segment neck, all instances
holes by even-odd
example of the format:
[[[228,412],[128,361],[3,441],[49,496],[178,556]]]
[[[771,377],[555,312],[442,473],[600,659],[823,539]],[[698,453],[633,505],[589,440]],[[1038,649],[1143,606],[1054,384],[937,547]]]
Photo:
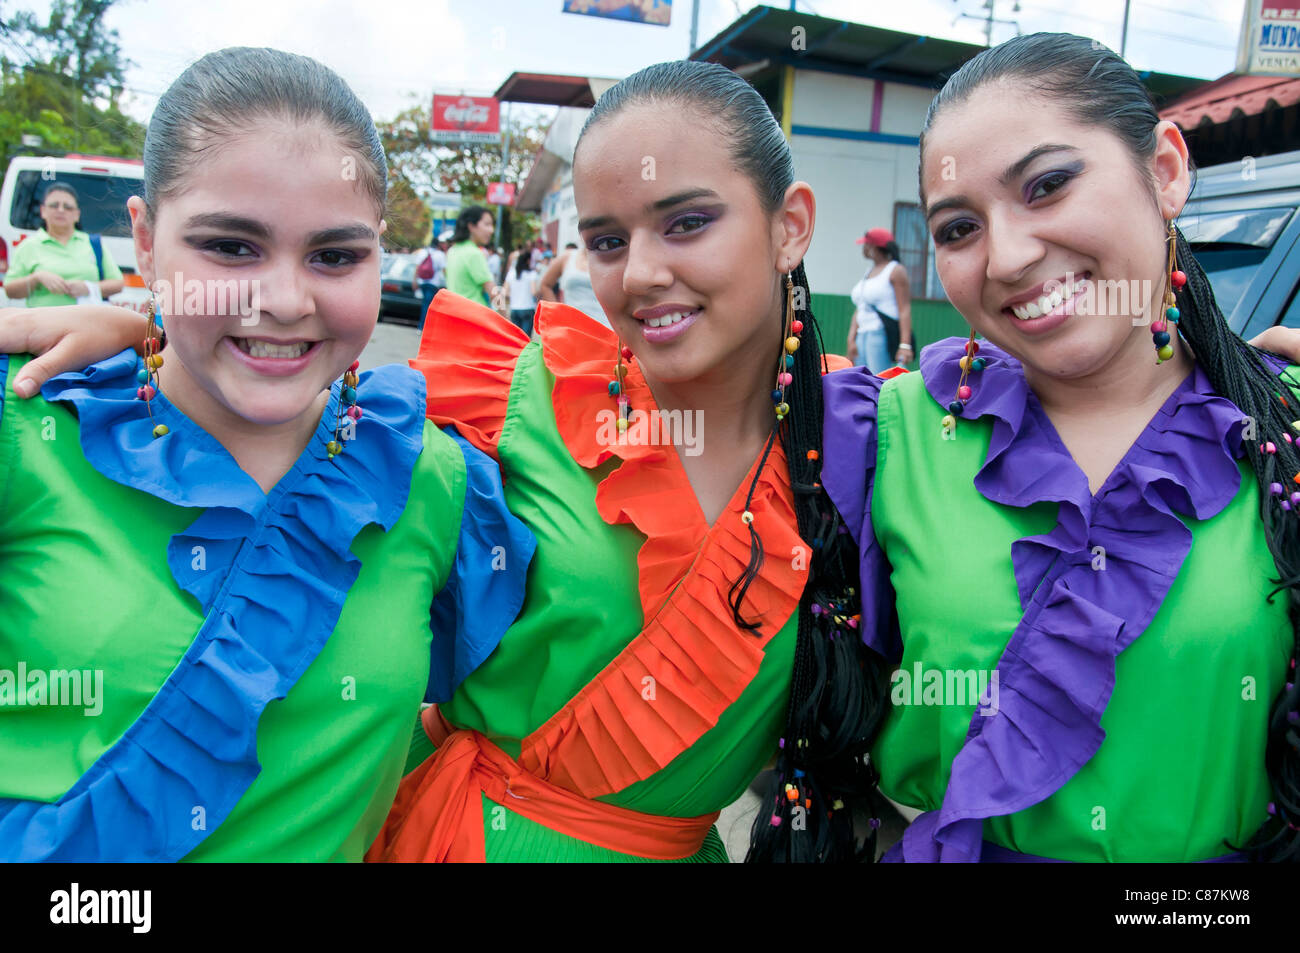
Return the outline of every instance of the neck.
[[[220,443],[246,473],[256,481],[264,493],[269,492],[296,462],[311,439],[328,403],[329,390],[322,392],[304,412],[291,420],[271,425],[256,424],[234,413],[218,402],[192,377],[176,355],[168,348],[165,367],[160,373],[160,383],[166,398],[186,416]]]
[[[1101,415],[1118,410],[1161,404],[1191,372],[1194,361],[1176,332],[1171,337],[1175,357],[1161,364],[1156,364],[1155,351],[1148,328],[1136,327],[1126,340],[1120,354],[1092,373],[1067,379],[1054,377],[1025,366],[1026,379],[1049,416],[1080,416]]]
[[[66,242],[72,235],[76,226],[62,229],[58,229],[48,226],[46,228],[47,234],[61,242]]]
[[[762,341],[747,343],[743,351],[735,354],[720,368],[688,381],[666,382],[646,378],[656,403],[661,410],[700,411],[699,430],[701,434],[701,456],[706,457],[734,457],[739,454],[752,464],[769,434],[773,419],[773,403],[770,395],[775,385],[779,343],[776,335]]]

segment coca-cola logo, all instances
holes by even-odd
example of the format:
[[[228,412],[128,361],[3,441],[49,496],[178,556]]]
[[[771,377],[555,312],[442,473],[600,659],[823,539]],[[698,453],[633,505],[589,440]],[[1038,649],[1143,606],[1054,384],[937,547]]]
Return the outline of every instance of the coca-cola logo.
[[[468,98],[461,98],[452,104],[448,104],[444,109],[443,114],[444,120],[449,123],[476,124],[482,124],[488,121],[490,114],[490,110],[487,106],[477,103]]]

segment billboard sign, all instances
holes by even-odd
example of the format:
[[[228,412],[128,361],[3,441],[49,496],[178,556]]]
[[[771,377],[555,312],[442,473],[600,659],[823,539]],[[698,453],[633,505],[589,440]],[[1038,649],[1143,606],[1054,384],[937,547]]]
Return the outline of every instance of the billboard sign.
[[[672,0],[564,0],[563,12],[656,25],[669,26],[672,12]]]
[[[1246,0],[1238,54],[1237,73],[1255,75],[1300,76],[1300,0]]]
[[[490,182],[487,187],[486,200],[489,204],[509,206],[513,204],[515,193],[515,184],[503,182]]]
[[[493,143],[501,141],[499,101],[493,98],[434,94],[433,101],[431,127],[433,141],[443,143],[468,142]]]

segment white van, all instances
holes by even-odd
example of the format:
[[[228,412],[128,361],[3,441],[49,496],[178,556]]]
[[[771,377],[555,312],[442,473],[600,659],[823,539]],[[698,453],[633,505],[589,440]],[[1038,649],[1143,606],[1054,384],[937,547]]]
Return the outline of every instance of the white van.
[[[53,181],[71,184],[78,194],[81,213],[78,229],[102,235],[104,247],[123,272],[125,284],[123,290],[109,299],[111,303],[143,310],[149,295],[137,271],[126,200],[133,195],[143,194],[143,166],[140,160],[71,154],[64,156],[17,156],[10,161],[0,193],[0,287],[7,271],[10,258],[16,246],[44,226],[38,211],[46,189]],[[0,305],[25,306],[25,299],[9,301],[0,290]]]

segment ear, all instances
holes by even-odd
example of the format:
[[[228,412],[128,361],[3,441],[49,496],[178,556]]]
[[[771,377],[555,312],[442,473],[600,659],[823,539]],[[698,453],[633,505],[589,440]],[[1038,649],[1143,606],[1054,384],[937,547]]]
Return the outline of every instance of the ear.
[[[796,181],[788,187],[774,223],[774,233],[776,258],[774,265],[778,271],[784,274],[800,263],[805,256],[811,241],[815,222],[815,199],[811,188],[806,182]]]
[[[388,225],[387,221],[385,219],[381,219],[379,226],[378,235],[381,236],[386,232]]]
[[[1152,161],[1157,189],[1157,199],[1161,212],[1167,220],[1175,218],[1181,211],[1188,197],[1191,181],[1187,145],[1178,127],[1171,121],[1160,121],[1155,128],[1156,146]]]
[[[144,280],[147,286],[152,286],[156,277],[155,265],[153,252],[154,240],[153,230],[147,220],[147,206],[141,196],[133,196],[128,199],[127,206],[130,216],[137,265],[139,273]]]

